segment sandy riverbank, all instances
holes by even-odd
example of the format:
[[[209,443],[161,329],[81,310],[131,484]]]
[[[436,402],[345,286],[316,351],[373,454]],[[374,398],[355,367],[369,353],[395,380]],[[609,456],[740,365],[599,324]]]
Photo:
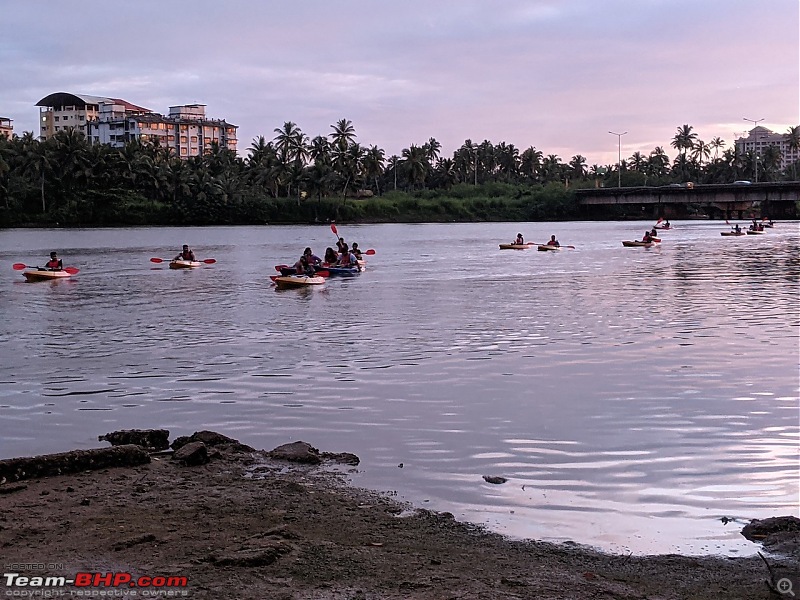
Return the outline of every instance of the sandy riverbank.
[[[73,575],[77,572],[129,572],[134,576],[186,576],[187,588],[173,591],[173,597],[259,599],[475,599],[482,598],[731,599],[774,598],[765,582],[772,576],[762,558],[635,557],[608,555],[571,545],[511,541],[455,521],[451,515],[412,509],[383,496],[349,487],[335,471],[347,470],[354,457],[334,456],[321,466],[290,462],[236,445],[222,444],[210,449],[215,456],[208,464],[186,467],[166,454],[155,454],[148,464],[24,480],[0,484],[0,559],[6,573],[12,565],[25,575]],[[800,571],[797,556],[767,556],[774,577]],[[5,595],[11,590],[4,581],[0,588]]]

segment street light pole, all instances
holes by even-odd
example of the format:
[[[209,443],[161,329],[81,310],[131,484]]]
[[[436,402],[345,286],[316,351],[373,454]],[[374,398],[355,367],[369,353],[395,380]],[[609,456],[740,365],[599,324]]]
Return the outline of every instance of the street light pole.
[[[609,131],[610,134],[618,136],[618,187],[621,187],[621,136],[627,134],[627,132],[618,133]]]
[[[758,183],[758,175],[757,166],[758,156],[757,154],[758,150],[757,145],[758,135],[754,133],[754,148],[753,152],[754,164],[754,183]],[[753,119],[743,118],[743,120],[748,121],[753,123],[754,130],[758,122],[759,123],[765,119],[763,118],[755,120]]]

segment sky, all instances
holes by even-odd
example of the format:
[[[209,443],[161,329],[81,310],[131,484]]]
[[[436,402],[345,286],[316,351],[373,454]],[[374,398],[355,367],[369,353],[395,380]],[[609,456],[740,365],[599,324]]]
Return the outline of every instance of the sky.
[[[2,0],[4,32],[0,39],[0,116],[13,119],[15,133],[38,132],[38,100],[58,91],[119,98],[166,115],[172,105],[205,103],[207,116],[238,125],[239,153],[244,156],[255,138],[273,139],[285,122],[292,121],[310,138],[331,133],[334,122],[350,119],[360,144],[382,148],[388,157],[435,137],[447,157],[467,141],[514,144],[521,152],[531,146],[566,163],[580,153],[589,165],[610,165],[637,152],[647,155],[659,145],[673,158],[677,152],[669,145],[679,127],[687,123],[706,143],[719,136],[729,146],[753,126],[750,118],[780,134],[800,123],[800,3],[796,0],[407,0],[398,3],[381,0],[163,0],[55,2],[47,0]]]

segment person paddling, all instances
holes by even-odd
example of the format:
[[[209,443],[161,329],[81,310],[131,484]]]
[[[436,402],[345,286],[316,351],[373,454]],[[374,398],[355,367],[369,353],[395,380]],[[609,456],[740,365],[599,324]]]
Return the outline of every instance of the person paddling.
[[[560,247],[560,244],[557,240],[555,235],[551,235],[551,237],[549,241],[548,241],[546,245],[556,247]]]
[[[196,261],[195,255],[188,245],[184,244],[181,252],[176,256],[174,260]]]
[[[642,241],[642,242],[647,243],[652,243],[652,237],[650,233],[650,231],[645,231]]]
[[[516,239],[513,243],[513,244],[518,245],[523,245],[525,244],[523,236],[521,233],[517,233]]]
[[[57,257],[57,252],[54,251],[50,253],[50,259],[45,265],[45,269],[52,271],[60,271],[63,269],[63,265],[62,260]]]

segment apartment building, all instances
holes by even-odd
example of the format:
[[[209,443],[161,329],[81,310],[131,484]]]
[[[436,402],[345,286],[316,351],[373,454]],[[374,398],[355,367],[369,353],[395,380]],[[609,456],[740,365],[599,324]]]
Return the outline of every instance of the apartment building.
[[[10,139],[13,137],[13,120],[9,118],[0,117],[0,135],[3,135]]]
[[[210,150],[213,143],[236,152],[238,127],[223,120],[207,118],[204,104],[193,104],[169,107],[169,114],[165,116],[121,99],[71,94],[60,92],[46,97],[39,101],[41,134],[39,139],[47,139],[60,130],[75,129],[84,134],[90,144],[106,144],[120,148],[135,138],[143,142],[154,141],[163,147],[170,148],[178,157],[185,158],[202,155]]]
[[[757,154],[763,152],[768,146],[776,146],[780,150],[781,156],[781,161],[780,168],[783,170],[796,161],[800,160],[800,150],[791,148],[789,142],[789,136],[785,134],[776,133],[763,126],[757,126],[749,131],[747,137],[743,137],[735,139],[735,145],[737,153],[742,154],[756,150]]]

